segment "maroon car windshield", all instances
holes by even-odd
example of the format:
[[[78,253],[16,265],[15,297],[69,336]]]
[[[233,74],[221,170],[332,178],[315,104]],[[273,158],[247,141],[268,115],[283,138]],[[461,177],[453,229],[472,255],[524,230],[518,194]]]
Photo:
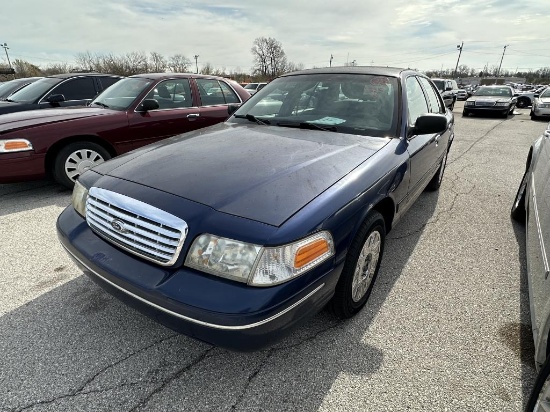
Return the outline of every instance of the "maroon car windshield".
[[[127,78],[119,81],[102,92],[91,104],[115,110],[126,110],[135,100],[152,82],[152,80],[143,78]]]

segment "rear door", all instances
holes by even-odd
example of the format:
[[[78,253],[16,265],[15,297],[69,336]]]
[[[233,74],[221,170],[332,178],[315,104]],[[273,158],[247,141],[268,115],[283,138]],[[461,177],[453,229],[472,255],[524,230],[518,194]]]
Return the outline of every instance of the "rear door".
[[[229,117],[228,108],[228,104],[240,104],[242,101],[236,92],[231,88],[229,84],[223,81],[215,79],[205,79],[199,78],[195,80],[201,103],[200,116],[200,122],[203,127],[213,125],[222,122]]]

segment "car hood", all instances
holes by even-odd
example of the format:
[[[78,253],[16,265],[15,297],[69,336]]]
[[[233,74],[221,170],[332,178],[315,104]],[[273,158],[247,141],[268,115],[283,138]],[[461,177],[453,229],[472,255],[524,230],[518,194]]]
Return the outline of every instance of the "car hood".
[[[72,120],[82,118],[108,115],[117,113],[118,112],[102,108],[88,107],[66,107],[68,108],[49,109],[26,111],[2,115],[0,118],[0,134],[7,132],[29,127]]]
[[[360,136],[322,131],[256,125],[238,126],[225,123],[196,132],[172,138],[105,163],[94,169],[98,172],[158,189],[208,206],[219,211],[276,226],[280,225],[320,194],[345,176],[388,143],[391,139]]]

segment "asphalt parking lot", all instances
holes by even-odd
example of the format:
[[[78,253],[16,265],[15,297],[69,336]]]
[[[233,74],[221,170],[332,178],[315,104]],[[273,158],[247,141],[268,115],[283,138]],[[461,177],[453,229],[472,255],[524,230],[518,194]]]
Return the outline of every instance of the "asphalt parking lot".
[[[531,121],[526,108],[507,118],[461,117],[462,101],[455,106],[456,136],[440,192],[424,193],[390,234],[377,283],[365,309],[352,320],[341,322],[325,310],[271,348],[255,353],[233,353],[178,335],[129,308],[100,289],[74,266],[57,242],[54,220],[70,201],[70,192],[49,181],[0,186],[0,383],[0,411],[291,411],[521,411],[535,378],[523,240],[524,228],[511,222],[508,212],[524,170],[529,144],[543,132],[546,123]]]

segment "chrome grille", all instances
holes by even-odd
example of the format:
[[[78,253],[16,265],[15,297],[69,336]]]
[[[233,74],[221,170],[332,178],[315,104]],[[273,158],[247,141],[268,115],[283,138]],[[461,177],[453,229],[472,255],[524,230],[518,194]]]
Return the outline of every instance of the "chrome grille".
[[[188,229],[185,221],[169,213],[148,204],[118,193],[96,187],[92,187],[89,192],[86,204],[86,220],[91,229],[105,239],[138,256],[165,266],[173,265],[178,257],[186,237]]]
[[[476,101],[475,104],[475,106],[481,106],[488,107],[495,106],[495,102],[493,101]]]

